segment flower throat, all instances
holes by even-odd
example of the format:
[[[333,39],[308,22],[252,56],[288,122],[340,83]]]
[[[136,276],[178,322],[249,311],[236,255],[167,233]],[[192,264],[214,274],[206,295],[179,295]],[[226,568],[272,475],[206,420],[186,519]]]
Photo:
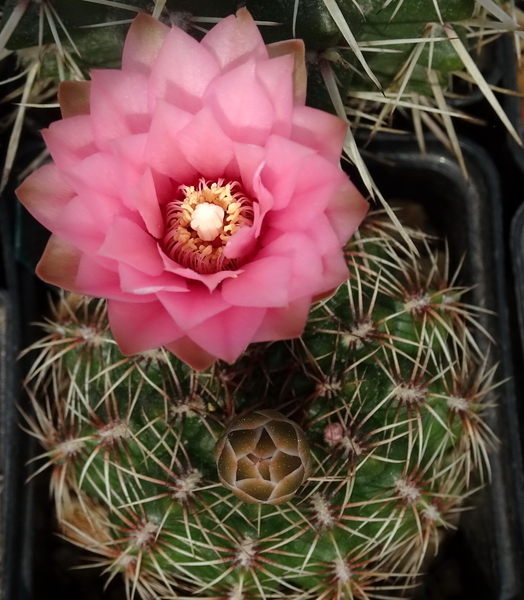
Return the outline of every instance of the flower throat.
[[[241,227],[253,225],[253,201],[246,196],[238,182],[225,183],[223,179],[210,184],[202,177],[196,186],[179,186],[182,197],[167,204],[165,219],[165,234],[163,240],[163,248],[167,255],[181,266],[192,269],[202,275],[227,270],[236,270],[247,261],[248,257],[229,259],[224,254],[224,248],[228,241]]]

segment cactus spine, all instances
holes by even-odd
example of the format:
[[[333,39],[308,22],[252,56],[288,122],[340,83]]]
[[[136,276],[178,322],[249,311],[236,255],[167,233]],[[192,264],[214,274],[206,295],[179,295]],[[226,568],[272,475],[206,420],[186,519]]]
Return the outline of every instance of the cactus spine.
[[[401,598],[414,586],[426,557],[436,550],[441,530],[453,528],[464,499],[487,473],[486,451],[494,440],[482,420],[483,396],[492,386],[492,375],[477,347],[471,326],[476,312],[460,301],[462,290],[456,287],[424,235],[414,235],[424,259],[417,259],[386,223],[376,216],[369,219],[345,252],[352,277],[333,297],[314,306],[305,334],[297,341],[252,345],[240,360],[231,366],[221,363],[198,375],[162,349],[131,357],[122,357],[108,330],[104,302],[63,295],[52,318],[43,325],[47,335],[33,348],[41,351],[27,380],[36,407],[30,428],[44,446],[44,465],[52,469],[51,481],[62,533],[71,541],[97,554],[110,577],[123,573],[130,598],[138,594],[143,598],[207,597],[235,599]],[[311,448],[310,476],[290,501],[277,505],[246,503],[220,484],[213,456],[214,444],[233,417],[267,409],[278,410],[304,430]]]

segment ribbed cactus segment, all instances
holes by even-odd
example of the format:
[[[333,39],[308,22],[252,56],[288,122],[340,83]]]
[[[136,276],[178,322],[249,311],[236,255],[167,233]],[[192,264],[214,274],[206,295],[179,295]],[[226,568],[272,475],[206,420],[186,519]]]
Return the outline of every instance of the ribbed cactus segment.
[[[346,249],[351,278],[333,297],[316,305],[301,340],[251,346],[240,361],[232,365],[219,364],[203,374],[192,371],[163,349],[132,357],[122,357],[108,330],[104,302],[64,295],[45,327],[46,335],[35,347],[41,352],[28,379],[36,410],[30,426],[45,448],[45,466],[52,466],[52,486],[62,531],[71,541],[96,553],[111,576],[123,573],[130,593],[146,598],[185,597],[243,598],[401,598],[415,582],[427,553],[435,550],[441,528],[453,528],[474,467],[481,478],[486,467],[485,452],[493,440],[481,417],[483,395],[491,388],[492,372],[487,371],[468,325],[476,317],[460,300],[461,290],[454,287],[420,235],[420,251],[426,258],[419,263],[375,217]],[[277,450],[293,455],[302,429],[312,452],[304,469],[310,476],[284,504],[242,502],[232,491],[235,475],[225,462],[218,477],[213,448],[224,432],[236,431],[241,423],[241,433],[229,439],[238,457],[249,454],[252,465],[242,464],[236,476],[241,479],[256,466],[259,479],[269,479],[263,461]],[[251,424],[262,442],[254,446],[245,436]],[[289,456],[280,473],[283,477],[298,467]],[[281,428],[277,443],[261,438]],[[218,458],[225,448],[222,440],[216,450]]]
[[[329,110],[333,109],[321,72],[322,62],[334,68],[343,98],[347,92],[377,90],[377,81],[385,89],[395,93],[401,87],[405,93],[432,94],[427,72],[428,67],[434,70],[441,85],[446,88],[449,74],[464,67],[448,39],[444,23],[459,24],[473,16],[476,0],[273,0],[220,1],[202,0],[168,0],[157,16],[169,24],[176,24],[198,38],[210,23],[235,12],[240,5],[245,5],[261,24],[261,30],[268,43],[297,37],[304,40],[308,54],[309,85],[308,103]],[[30,2],[6,47],[20,52],[23,64],[33,64],[37,54],[42,55],[41,77],[60,79],[88,78],[90,68],[118,67],[124,39],[130,21],[139,11],[152,11],[153,4],[145,0],[124,0],[118,3],[77,0],[55,0],[51,3]],[[356,44],[391,42],[380,45],[380,52],[364,52],[368,72],[349,41],[348,31]],[[6,0],[0,30],[20,4],[18,0]],[[464,29],[459,25],[454,28],[453,35],[459,35],[468,47]],[[407,86],[402,83],[406,70],[410,71]]]
[[[339,0],[332,2],[321,0],[302,0],[297,3],[293,0],[248,0],[247,5],[256,19],[278,22],[279,26],[263,28],[263,32],[268,40],[283,39],[294,36],[304,39],[309,55],[309,101],[325,109],[331,104],[324,87],[320,69],[322,61],[327,61],[333,68],[343,93],[366,90],[377,90],[376,83],[366,75],[339,23],[333,19],[333,10],[337,10],[357,43],[384,42],[380,47],[380,52],[365,52],[365,61],[384,89],[395,91],[394,87],[406,70],[406,63],[421,44],[413,40],[434,39],[429,44],[422,44],[421,50],[404,91],[431,94],[427,73],[428,66],[437,73],[442,85],[447,87],[449,73],[463,69],[462,62],[446,38],[443,23],[463,21],[471,17],[475,7],[475,0],[461,0],[452,2],[427,0],[386,1],[382,0]],[[457,27],[456,32],[464,38],[463,28]],[[404,44],[398,42],[402,40],[412,40]]]

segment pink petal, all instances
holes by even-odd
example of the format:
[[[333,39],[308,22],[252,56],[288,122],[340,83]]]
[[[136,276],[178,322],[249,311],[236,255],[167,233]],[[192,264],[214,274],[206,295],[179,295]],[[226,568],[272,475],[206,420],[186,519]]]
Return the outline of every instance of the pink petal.
[[[154,237],[158,239],[163,236],[164,228],[164,224],[151,171],[148,167],[142,177],[136,186],[127,189],[124,196],[128,203],[136,208],[143,219],[148,232]]]
[[[161,205],[173,200],[173,198],[177,195],[178,191],[177,186],[175,188],[173,180],[167,176],[156,171],[151,171],[152,176],[155,187],[157,198]]]
[[[90,210],[84,198],[80,196],[75,196],[64,208],[58,216],[54,228],[57,235],[79,248],[82,252],[93,253],[99,249],[104,240],[104,234],[100,227],[100,223]]]
[[[45,281],[64,289],[75,292],[80,292],[76,283],[76,277],[82,254],[78,248],[54,235],[51,235],[43,254],[36,268],[36,272],[39,277]]]
[[[267,59],[268,55],[262,38],[257,26],[247,9],[243,8],[237,11],[236,16],[232,15],[222,20],[205,35],[201,43],[205,47],[215,56],[222,69],[232,68],[241,62],[245,62],[248,58]]]
[[[105,232],[117,215],[127,215],[128,211],[119,198],[90,190],[86,190],[86,194],[79,194],[78,196],[81,200],[84,206],[90,213],[90,221],[95,218],[97,227],[100,231]]]
[[[273,211],[285,208],[289,202],[300,178],[303,174],[305,158],[315,155],[311,149],[279,136],[270,136],[266,145],[266,162],[261,174],[261,180],[274,199]]]
[[[329,160],[338,164],[340,160],[343,144],[347,130],[347,124],[341,119],[329,113],[305,106],[299,106],[294,109],[292,117],[292,124],[291,139],[300,144],[310,147]]]
[[[109,299],[122,299],[127,295],[121,291],[118,274],[116,271],[101,264],[90,255],[84,254],[80,260],[76,281],[77,288],[85,295]]]
[[[127,355],[136,354],[168,344],[182,335],[180,330],[158,300],[157,301],[139,304],[114,300],[108,300],[108,313],[111,329],[115,340],[123,353]]]
[[[68,183],[54,164],[48,164],[41,167],[26,178],[16,191],[17,197],[29,212],[49,230],[53,230],[54,225],[62,210],[75,195],[75,191]]]
[[[149,275],[159,275],[165,270],[158,250],[156,241],[139,226],[127,218],[123,217],[116,217],[107,231],[106,239],[97,254],[114,259],[134,267]]]
[[[166,345],[167,349],[195,370],[202,371],[206,369],[216,362],[217,358],[204,350],[189,338],[185,336],[177,340]]]
[[[89,296],[98,297],[113,300],[119,300],[134,303],[149,303],[155,300],[155,296],[144,291],[140,294],[135,294],[122,290],[120,282],[119,270],[120,266],[117,262],[106,258],[93,255],[84,254],[81,258],[76,277],[76,288],[78,292]]]
[[[333,253],[340,253],[342,245],[347,241],[347,239],[341,242],[334,229],[332,224],[326,215],[327,214],[320,214],[315,220],[314,226],[309,229],[307,234],[311,241],[314,245],[318,254],[322,256]]]
[[[288,306],[283,308],[269,308],[259,328],[253,336],[252,342],[274,341],[299,337],[303,332],[307,319],[311,305],[311,298],[307,297],[293,302]]]
[[[260,174],[254,178],[255,196],[258,201],[260,209],[260,217],[258,221],[254,221],[254,226],[257,236],[260,235],[261,228],[266,214],[274,207],[274,199],[272,194],[266,189],[261,180]]]
[[[62,118],[67,118],[80,115],[88,115],[90,112],[90,91],[91,83],[88,81],[73,81],[67,80],[60,82],[58,90],[58,99],[60,106]]]
[[[256,191],[254,185],[254,181],[264,166],[265,156],[265,149],[255,145],[234,143],[235,158],[239,167],[240,177],[241,182],[244,189],[251,198],[256,198]]]
[[[291,123],[293,107],[293,89],[292,78],[294,62],[292,55],[286,55],[274,59],[257,63],[256,68],[257,78],[262,85],[273,106],[274,114],[274,119],[272,133],[280,135],[285,137],[289,137],[291,130]]]
[[[237,359],[251,341],[256,331],[259,327],[268,309],[262,308],[233,307],[209,319],[187,332],[188,336],[198,345],[210,354],[231,363]]]
[[[233,158],[227,166],[224,171],[223,177],[225,180],[230,182],[235,181],[240,181],[240,175],[237,163],[233,155]]]
[[[255,251],[257,240],[255,227],[244,226],[240,230],[233,234],[224,247],[224,256],[229,259],[239,258],[250,255]],[[253,207],[255,212],[259,212],[256,203]]]
[[[184,129],[180,131],[177,137],[178,145],[188,162],[197,170],[199,174],[209,179],[216,179],[222,177],[227,166],[233,158],[233,145],[231,141],[225,134],[215,120],[209,108],[203,108]]]
[[[349,278],[349,272],[343,253],[337,252],[338,253],[329,254],[323,257],[322,256],[323,270],[323,289],[317,291],[317,295],[323,292],[328,292],[337,288]]]
[[[204,104],[210,107],[221,128],[234,141],[251,144],[264,145],[273,126],[274,118],[274,112],[273,107],[263,87],[259,82],[256,76],[256,65],[255,61],[249,61],[213,81],[204,95]]]
[[[188,291],[186,281],[182,278],[168,272],[155,276],[148,275],[127,264],[120,263],[118,268],[120,279],[120,286],[123,291],[132,294],[144,295],[145,294],[155,294],[162,291],[170,293]]]
[[[123,49],[122,64],[122,69],[126,71],[136,71],[148,76],[152,66],[170,30],[171,29],[158,20],[146,14],[139,14],[133,21],[128,31]]]
[[[148,136],[147,132],[135,135],[123,136],[110,141],[110,148],[115,155],[123,160],[123,162],[131,165],[135,168],[137,172],[141,172],[144,167],[144,160],[146,145]]]
[[[273,43],[266,46],[269,57],[274,58],[285,55],[290,55],[293,59],[293,97],[295,105],[304,105],[306,100],[307,84],[307,70],[305,60],[305,46],[303,40],[294,39],[289,40],[285,40]]]
[[[123,188],[134,185],[139,181],[141,172],[134,170],[133,166],[113,154],[99,152],[84,159],[63,172],[65,177],[72,187],[82,193],[92,190],[109,196],[120,197]]]
[[[210,83],[220,72],[217,62],[210,52],[189,35],[177,27],[173,27],[169,32],[152,68],[149,85],[149,107],[154,110],[157,99],[161,98],[181,109],[194,113],[201,109],[201,97]]]
[[[107,149],[109,141],[118,137],[147,132],[149,128],[151,119],[147,103],[147,76],[136,72],[107,69],[91,71],[91,114],[95,139],[101,149]]]
[[[259,252],[259,257],[269,257],[288,258],[291,262],[291,275],[288,287],[289,300],[293,301],[300,298],[313,296],[319,289],[323,289],[323,265],[317,249],[311,242],[307,232],[293,231],[292,230],[280,236]]]
[[[137,180],[136,174],[143,173],[145,166],[145,153],[148,136],[146,133],[122,137],[111,141],[111,149],[116,156],[122,159],[126,165],[131,167],[130,172],[134,174],[130,185],[134,186]],[[154,184],[157,198],[160,204],[167,202],[172,200],[175,192],[171,180],[168,176],[162,174],[154,170],[151,174]],[[136,208],[134,204],[125,203],[129,208],[134,209]]]
[[[261,173],[265,165],[265,159],[266,151],[258,146],[247,144],[234,144],[236,163],[238,164],[240,173],[240,180],[246,192],[254,199],[258,200],[259,213],[256,217],[253,227],[255,236],[259,235],[265,214],[273,208],[274,202],[273,197],[263,184],[261,180]]]
[[[212,293],[199,283],[192,284],[188,283],[189,292],[180,294],[174,293],[161,292],[157,294],[160,301],[183,331],[187,331],[210,318],[221,314],[232,306],[226,301],[222,297],[218,292]]]
[[[290,282],[291,261],[288,257],[276,256],[265,257],[249,263],[244,266],[244,271],[238,278],[225,281],[222,285],[222,297],[233,306],[274,307],[284,307],[290,302],[288,293]]]
[[[338,191],[332,198],[328,207],[326,213],[341,244],[345,244],[357,229],[367,213],[369,209],[369,205],[353,184],[348,180]]]
[[[298,229],[303,231],[312,227],[318,215],[324,212],[341,188],[348,180],[346,175],[337,167],[319,155],[314,155],[306,158],[302,164],[293,195],[287,207],[279,211],[272,211],[266,216],[271,226],[283,231]]]
[[[121,185],[122,190],[121,197],[122,204],[131,211],[137,211],[136,203],[130,199],[127,192],[129,188],[134,188],[139,185],[144,176],[144,170],[149,168],[145,165],[145,150],[148,137],[147,134],[138,134],[123,137],[110,141],[111,149],[116,158],[121,160],[120,176],[122,180]],[[173,190],[169,178],[156,172],[150,176],[152,176],[158,201],[163,200],[166,193],[171,200],[173,196]]]
[[[47,146],[55,163],[59,168],[64,169],[69,167],[84,159],[98,151],[94,138],[91,123],[91,119],[89,115],[81,115],[54,122],[46,129],[42,130],[42,135]]]
[[[172,178],[178,184],[186,184],[197,181],[198,174],[194,167],[186,159],[179,146],[178,139],[178,133],[194,118],[191,114],[160,100],[155,109],[145,151],[145,161],[152,168],[165,175]]]

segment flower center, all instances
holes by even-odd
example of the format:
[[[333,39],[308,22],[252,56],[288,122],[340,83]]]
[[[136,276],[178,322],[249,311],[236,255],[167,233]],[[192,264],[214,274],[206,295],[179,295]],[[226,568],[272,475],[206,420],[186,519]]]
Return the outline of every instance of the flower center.
[[[220,206],[206,202],[205,202],[196,206],[193,212],[190,224],[191,227],[203,241],[213,241],[220,233],[223,227],[224,211]]]
[[[194,270],[202,274],[213,273],[224,270],[236,270],[246,262],[249,257],[230,259],[224,255],[224,248],[231,236],[244,226],[251,226],[253,222],[253,201],[246,196],[238,182],[225,183],[222,179],[210,184],[201,178],[197,186],[180,186],[181,197],[167,204],[165,217],[166,225],[163,243],[163,248],[167,255],[180,265]]]

